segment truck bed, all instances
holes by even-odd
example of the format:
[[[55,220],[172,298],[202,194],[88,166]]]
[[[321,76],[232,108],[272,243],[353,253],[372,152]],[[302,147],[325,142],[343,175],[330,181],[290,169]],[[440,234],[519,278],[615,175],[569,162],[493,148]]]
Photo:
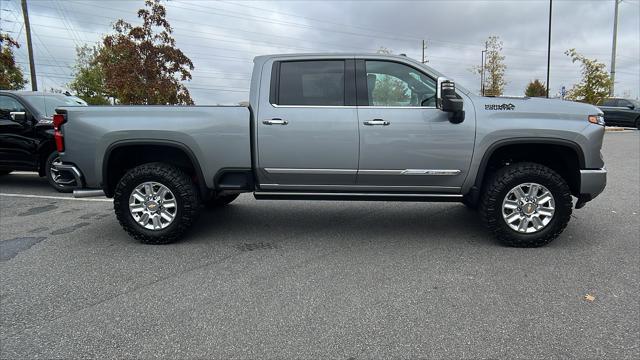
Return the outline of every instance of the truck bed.
[[[101,187],[103,162],[113,148],[125,144],[149,144],[155,141],[170,141],[178,147],[188,150],[199,164],[207,186],[212,188],[214,176],[222,168],[251,168],[250,120],[251,116],[249,108],[242,106],[95,106],[93,107],[68,107],[57,110],[67,113],[67,121],[62,127],[65,140],[65,153],[61,153],[62,161],[73,163],[83,170],[85,187],[97,188]],[[64,156],[66,152],[73,153],[73,159],[68,159]]]

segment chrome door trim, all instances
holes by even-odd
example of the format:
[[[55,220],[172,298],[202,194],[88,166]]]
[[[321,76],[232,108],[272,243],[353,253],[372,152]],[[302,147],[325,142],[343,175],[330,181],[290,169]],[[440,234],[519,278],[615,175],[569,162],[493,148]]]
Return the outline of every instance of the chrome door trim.
[[[461,174],[461,170],[453,169],[405,169],[403,170],[359,170],[357,174],[368,175],[418,175],[441,176],[453,176]]]
[[[434,106],[423,106],[425,107],[417,106],[364,106],[342,105],[285,105],[269,104],[275,108],[325,108],[358,109],[356,108],[365,109],[423,109],[438,109]]]
[[[260,185],[260,189],[265,190],[294,190],[296,191],[309,189],[331,191],[360,191],[383,192],[409,191],[424,192],[434,192],[457,193],[461,189],[458,187],[435,186],[415,185],[390,185],[386,186],[370,185],[338,185],[316,184],[306,185],[308,184],[287,184],[265,183]]]
[[[267,173],[274,174],[303,174],[324,175],[355,175],[358,171],[355,169],[313,169],[291,168],[263,168]]]

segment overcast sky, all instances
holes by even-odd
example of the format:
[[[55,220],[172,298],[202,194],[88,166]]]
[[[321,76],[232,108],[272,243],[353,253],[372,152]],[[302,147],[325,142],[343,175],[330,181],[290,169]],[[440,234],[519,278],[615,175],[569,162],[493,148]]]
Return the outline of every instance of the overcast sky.
[[[173,27],[177,45],[194,62],[193,80],[186,84],[197,104],[233,103],[247,99],[253,57],[261,54],[303,52],[373,52],[382,47],[420,60],[422,38],[428,42],[427,57],[430,65],[475,92],[479,87],[479,77],[470,71],[472,66],[479,65],[484,42],[489,35],[498,35],[503,40],[506,59],[506,95],[523,95],[526,84],[535,78],[545,81],[549,0],[485,1],[211,1],[206,0],[194,1],[172,0],[165,2],[168,20]],[[64,88],[71,78],[76,46],[96,43],[103,35],[112,31],[111,24],[119,17],[138,25],[136,10],[143,5],[143,0],[28,0],[39,84],[40,88]],[[563,51],[574,47],[581,53],[610,65],[614,10],[614,0],[554,0],[551,61],[551,94],[558,93],[563,85],[569,88],[579,80],[579,66],[572,63]],[[618,41],[616,71],[616,95],[637,98],[640,92],[640,0],[623,0],[619,7]],[[20,0],[0,0],[1,31],[8,32],[24,46],[25,39]],[[17,50],[17,59],[28,74],[26,45]]]

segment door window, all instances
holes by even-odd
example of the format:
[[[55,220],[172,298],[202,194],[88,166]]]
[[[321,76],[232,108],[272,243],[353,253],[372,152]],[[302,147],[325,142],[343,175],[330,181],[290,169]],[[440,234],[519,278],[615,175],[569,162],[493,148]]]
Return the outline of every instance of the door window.
[[[617,106],[617,100],[615,99],[605,99],[603,103],[603,107],[604,106],[614,107]]]
[[[417,70],[409,66],[395,62],[383,61],[366,61],[367,86],[369,106],[380,106],[435,107],[436,103],[436,81]]]
[[[13,98],[8,96],[0,96],[0,119],[5,120],[11,120],[10,112],[26,112],[24,106],[19,102]]]
[[[280,65],[280,74],[278,90],[278,105],[303,105],[326,106],[343,106],[345,103],[345,62],[341,60],[329,60],[327,61],[298,61],[282,62]]]

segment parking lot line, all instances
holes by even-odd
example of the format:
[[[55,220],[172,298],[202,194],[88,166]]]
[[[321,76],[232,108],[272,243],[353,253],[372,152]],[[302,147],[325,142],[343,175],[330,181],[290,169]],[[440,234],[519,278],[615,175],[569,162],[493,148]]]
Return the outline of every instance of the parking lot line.
[[[66,200],[79,201],[102,202],[112,202],[112,199],[104,198],[78,198],[58,196],[35,195],[29,194],[24,194],[4,193],[0,193],[0,196],[12,197],[35,198],[47,199]]]

